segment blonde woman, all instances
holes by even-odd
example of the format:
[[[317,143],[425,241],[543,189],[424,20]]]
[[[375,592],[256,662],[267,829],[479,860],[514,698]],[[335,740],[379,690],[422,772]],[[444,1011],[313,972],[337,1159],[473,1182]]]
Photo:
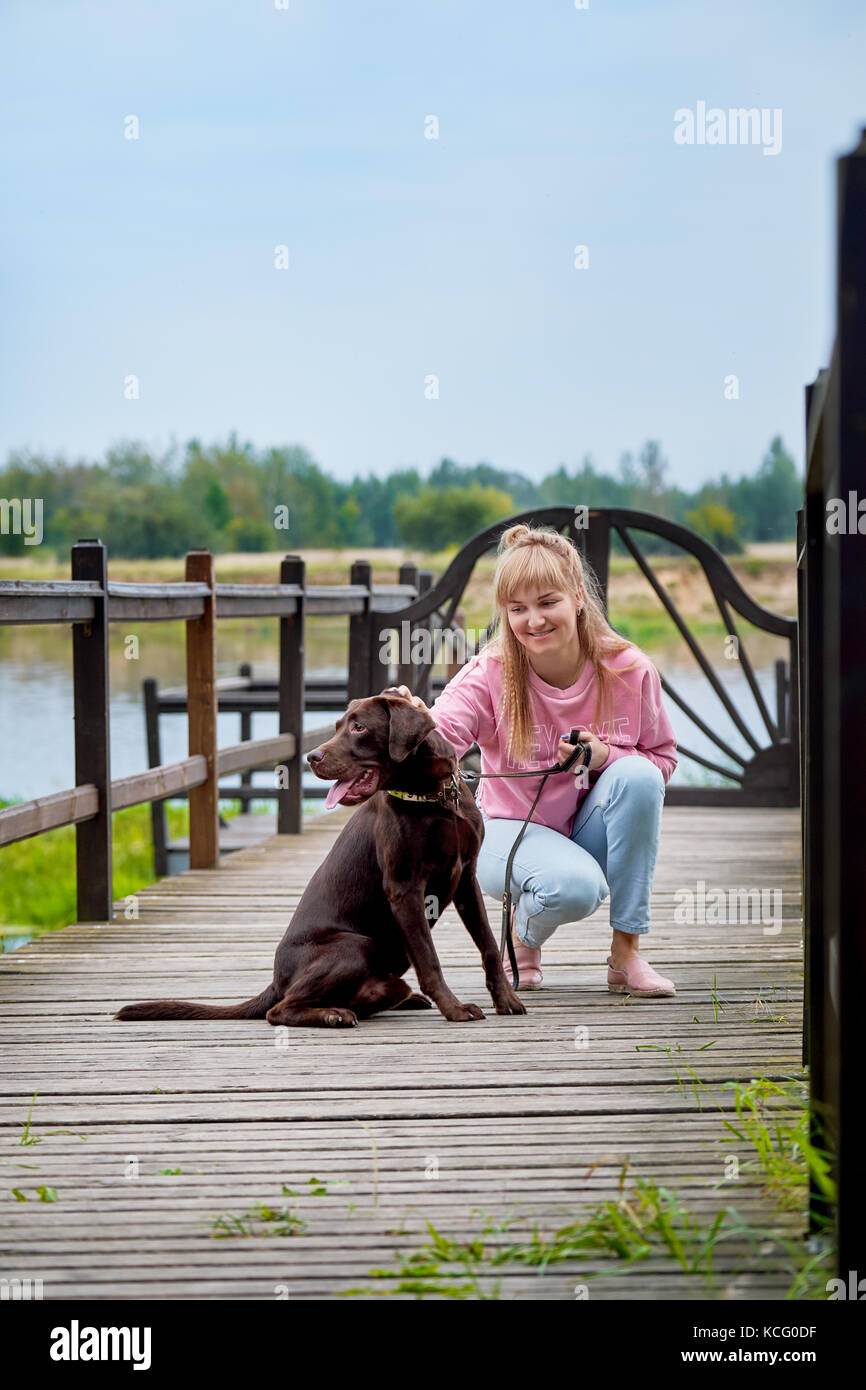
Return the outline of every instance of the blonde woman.
[[[521,988],[537,988],[542,984],[541,949],[558,925],[590,916],[610,894],[611,945],[606,979],[610,990],[645,997],[675,995],[674,982],[658,974],[640,954],[640,940],[650,929],[650,901],[665,787],[677,763],[674,734],[663,706],[659,676],[648,657],[609,628],[593,578],[572,542],[555,532],[520,524],[506,529],[500,540],[493,588],[497,617],[492,639],[448,683],[429,711],[460,757],[475,742],[480,748],[483,773],[530,771],[563,763],[574,750],[566,738],[573,727],[592,748],[588,771],[549,778],[512,865],[512,927]],[[482,780],[477,800],[484,819],[484,836],[476,874],[485,894],[501,899],[507,857],[539,787],[535,778]],[[425,704],[402,686],[401,691],[422,709]]]

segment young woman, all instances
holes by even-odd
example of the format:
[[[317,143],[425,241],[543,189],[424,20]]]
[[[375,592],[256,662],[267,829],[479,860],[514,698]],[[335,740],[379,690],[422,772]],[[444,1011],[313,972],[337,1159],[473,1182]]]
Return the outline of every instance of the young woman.
[[[675,738],[663,706],[659,676],[646,655],[612,631],[605,618],[591,571],[584,570],[578,549],[559,533],[518,524],[503,532],[493,586],[498,618],[493,638],[449,682],[429,711],[460,757],[474,742],[480,747],[483,773],[543,769],[565,761],[574,750],[566,738],[573,727],[592,748],[588,772],[561,774],[548,779],[512,865],[512,925],[521,989],[541,986],[541,948],[559,925],[589,916],[609,895],[612,937],[607,976],[609,990],[648,997],[676,994],[674,983],[658,974],[639,953],[640,938],[650,930],[650,901],[665,787],[677,763]],[[476,872],[483,892],[501,899],[507,857],[539,787],[536,778],[482,780],[477,800],[486,826]],[[426,705],[401,687],[419,708]]]

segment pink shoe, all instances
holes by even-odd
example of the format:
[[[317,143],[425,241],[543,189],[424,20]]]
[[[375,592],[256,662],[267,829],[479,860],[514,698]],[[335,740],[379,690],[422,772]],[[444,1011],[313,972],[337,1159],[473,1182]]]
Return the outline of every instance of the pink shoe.
[[[608,956],[607,961],[608,968],[607,981],[609,991],[629,994],[639,997],[653,997],[672,996],[676,994],[674,982],[659,975],[640,955],[630,959],[625,970],[614,965],[612,957]]]
[[[543,976],[540,968],[541,956],[541,948],[528,948],[520,942],[514,929],[514,917],[516,908],[512,907],[511,922],[512,935],[519,978],[518,991],[525,989],[537,989],[542,985]],[[504,970],[509,983],[513,985],[513,978],[506,944],[503,960]]]

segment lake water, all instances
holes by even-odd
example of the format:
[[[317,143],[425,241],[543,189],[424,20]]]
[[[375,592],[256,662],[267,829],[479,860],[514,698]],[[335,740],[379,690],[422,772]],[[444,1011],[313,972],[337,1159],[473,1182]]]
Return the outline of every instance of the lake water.
[[[0,796],[10,800],[24,800],[69,788],[75,784],[71,630],[62,627],[0,628]],[[156,676],[161,686],[185,684],[185,661],[181,625],[140,625],[141,652],[138,660],[125,660],[123,634],[111,628],[111,770],[114,778],[142,771],[147,765],[141,682],[145,676]],[[750,751],[684,644],[678,648],[644,648],[674,688],[720,736],[747,759]],[[236,676],[240,662],[249,660],[260,674],[274,673],[275,641],[264,625],[223,624],[218,630],[217,676]],[[311,624],[306,654],[308,674],[339,676],[345,661],[345,628],[320,619],[321,631]],[[718,677],[761,745],[768,739],[739,663],[722,659],[715,663]],[[776,708],[774,658],[786,655],[786,643],[762,635],[749,644],[749,652],[771,717]],[[665,705],[679,741],[723,766],[728,760],[671,700]],[[187,756],[185,717],[172,715],[161,717],[162,759],[171,762]],[[682,757],[671,784],[724,783],[716,776]],[[225,714],[218,718],[219,746],[240,742],[240,716]],[[252,738],[262,738],[277,733],[277,714],[259,714],[252,717]],[[304,728],[314,728],[328,721],[327,713],[305,713]],[[267,788],[271,774],[258,773],[253,781]],[[314,786],[318,780],[305,773],[304,786]],[[718,640],[703,643],[708,654]]]

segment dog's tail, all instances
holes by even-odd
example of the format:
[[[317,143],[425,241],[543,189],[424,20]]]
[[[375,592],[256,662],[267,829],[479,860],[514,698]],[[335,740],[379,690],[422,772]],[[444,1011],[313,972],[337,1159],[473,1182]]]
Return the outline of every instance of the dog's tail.
[[[114,1016],[116,1020],[130,1021],[230,1019],[247,1019],[264,1018],[269,1008],[278,1001],[279,995],[272,984],[257,997],[236,1005],[222,1006],[199,1004],[184,1001],[163,999],[125,1005]]]

